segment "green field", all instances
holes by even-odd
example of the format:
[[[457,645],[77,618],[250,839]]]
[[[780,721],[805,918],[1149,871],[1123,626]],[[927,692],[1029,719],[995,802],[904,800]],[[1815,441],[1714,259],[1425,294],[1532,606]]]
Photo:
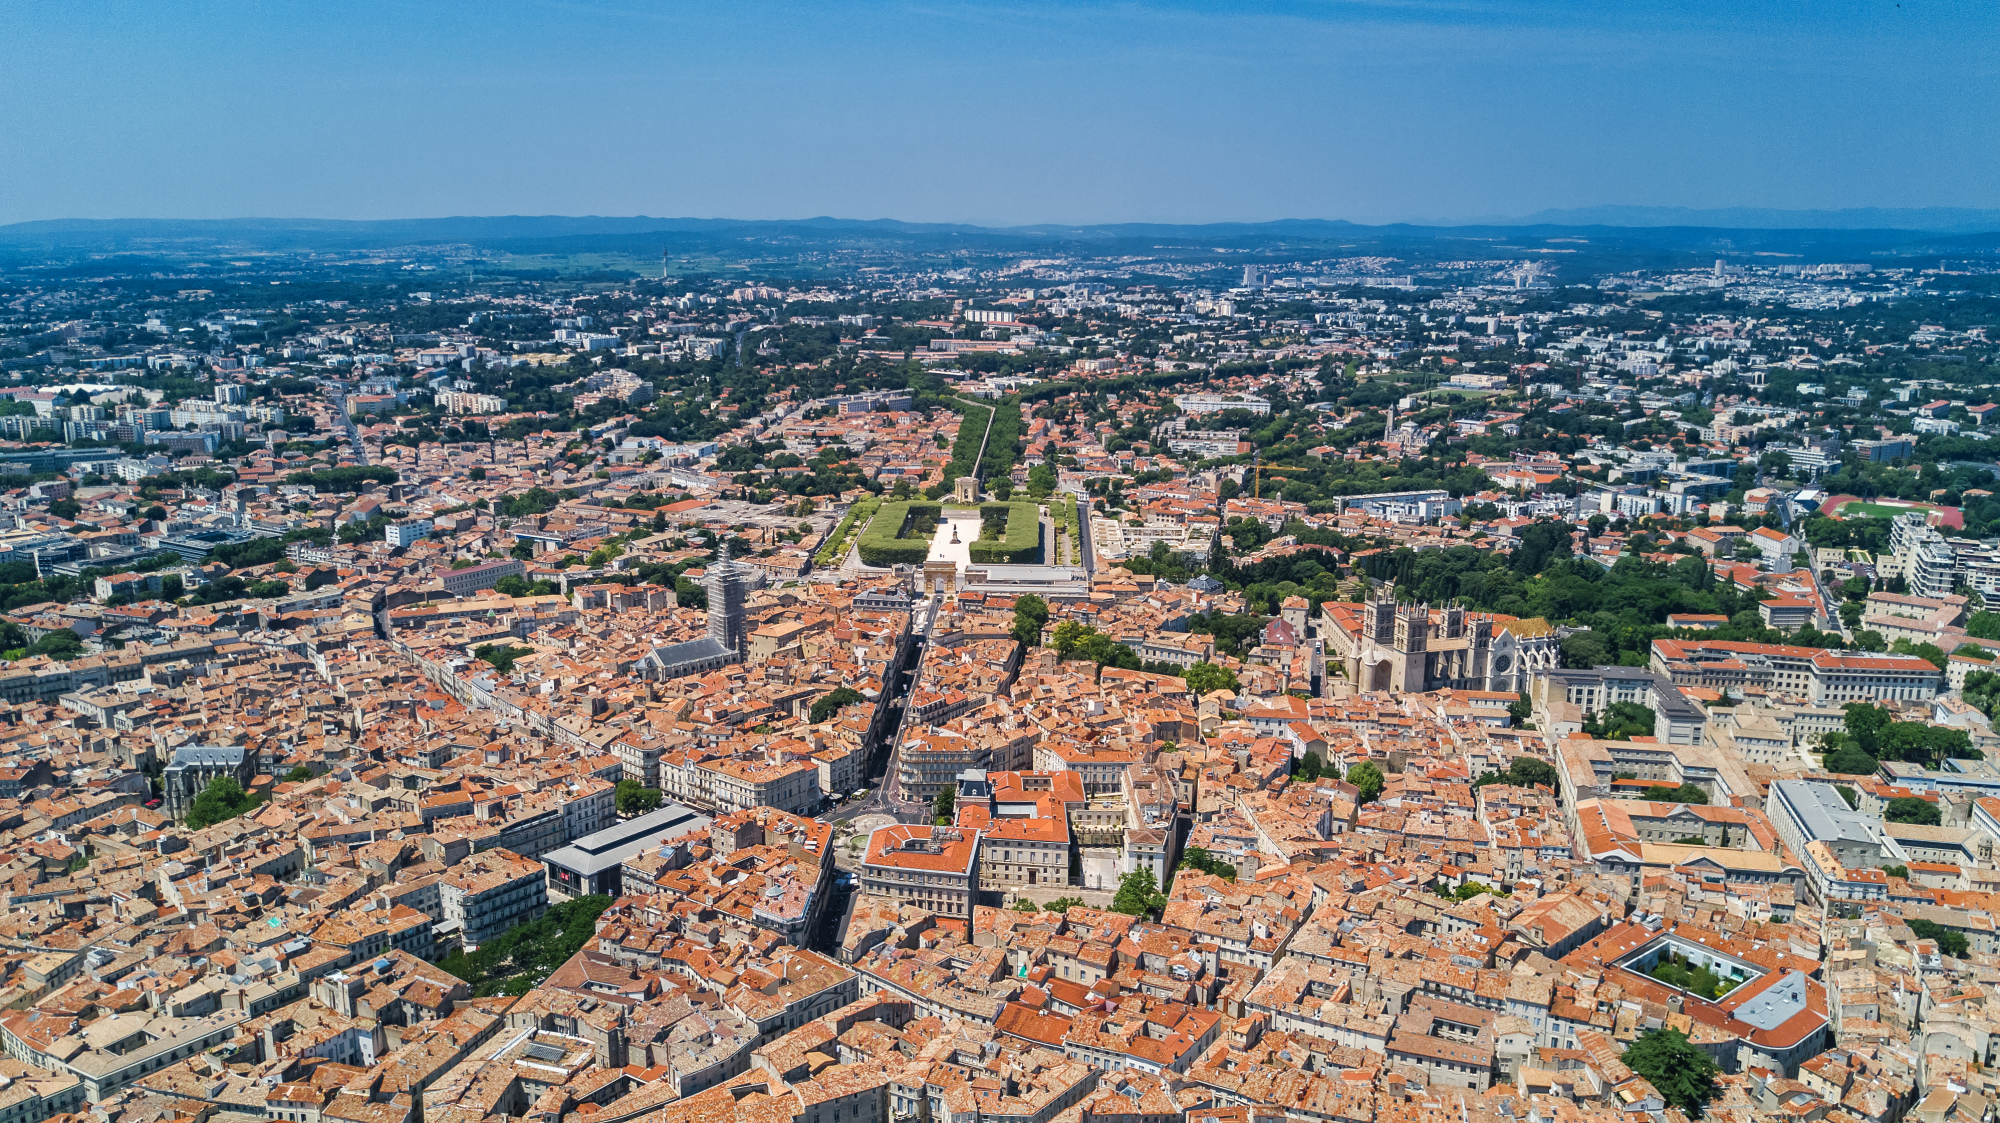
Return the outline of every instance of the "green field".
[[[944,512],[942,503],[920,502],[888,502],[881,505],[858,541],[861,561],[870,566],[885,567],[897,564],[922,565],[928,556],[931,536]]]
[[[1849,518],[1870,517],[1893,518],[1899,515],[1914,512],[1924,512],[1934,509],[1926,505],[1916,504],[1901,506],[1893,506],[1863,501],[1853,501],[1842,506],[1838,513],[1842,517]]]

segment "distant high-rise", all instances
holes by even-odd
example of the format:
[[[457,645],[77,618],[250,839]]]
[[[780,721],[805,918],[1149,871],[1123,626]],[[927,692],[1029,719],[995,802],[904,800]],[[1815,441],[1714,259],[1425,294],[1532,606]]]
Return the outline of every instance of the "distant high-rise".
[[[1266,283],[1267,273],[1265,266],[1251,265],[1246,265],[1243,269],[1242,287],[1251,288],[1263,287]]]

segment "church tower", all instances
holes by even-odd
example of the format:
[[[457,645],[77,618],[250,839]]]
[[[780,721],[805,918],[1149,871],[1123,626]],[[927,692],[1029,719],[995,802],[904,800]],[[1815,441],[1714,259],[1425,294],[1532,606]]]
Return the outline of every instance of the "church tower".
[[[708,606],[707,635],[727,650],[740,655],[745,653],[747,648],[745,578],[739,566],[730,560],[729,548],[726,541],[721,544],[717,560],[708,570],[705,578]]]
[[[1394,640],[1394,624],[1396,605],[1393,583],[1383,583],[1375,587],[1371,592],[1368,608],[1368,639],[1377,644],[1390,645]]]

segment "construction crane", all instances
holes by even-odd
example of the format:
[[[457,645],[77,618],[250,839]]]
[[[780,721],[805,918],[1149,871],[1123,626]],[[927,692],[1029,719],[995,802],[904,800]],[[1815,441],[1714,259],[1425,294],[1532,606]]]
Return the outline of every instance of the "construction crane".
[[[1266,466],[1261,464],[1261,453],[1253,454],[1253,498],[1261,499],[1261,476],[1264,471],[1270,471],[1276,473],[1286,473],[1307,472],[1311,469],[1276,466]]]

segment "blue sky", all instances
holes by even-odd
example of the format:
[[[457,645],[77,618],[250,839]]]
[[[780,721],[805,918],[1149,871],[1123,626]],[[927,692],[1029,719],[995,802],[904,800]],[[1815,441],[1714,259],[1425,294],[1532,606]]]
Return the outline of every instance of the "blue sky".
[[[0,222],[63,217],[406,217],[460,214],[585,214],[776,218],[821,215],[978,223],[1463,218],[1602,204],[1708,207],[2000,206],[2000,9],[1989,3],[1756,0],[1716,3],[1400,0],[1306,3],[667,3],[494,1],[458,5],[366,2],[54,3],[13,0],[0,10]]]

